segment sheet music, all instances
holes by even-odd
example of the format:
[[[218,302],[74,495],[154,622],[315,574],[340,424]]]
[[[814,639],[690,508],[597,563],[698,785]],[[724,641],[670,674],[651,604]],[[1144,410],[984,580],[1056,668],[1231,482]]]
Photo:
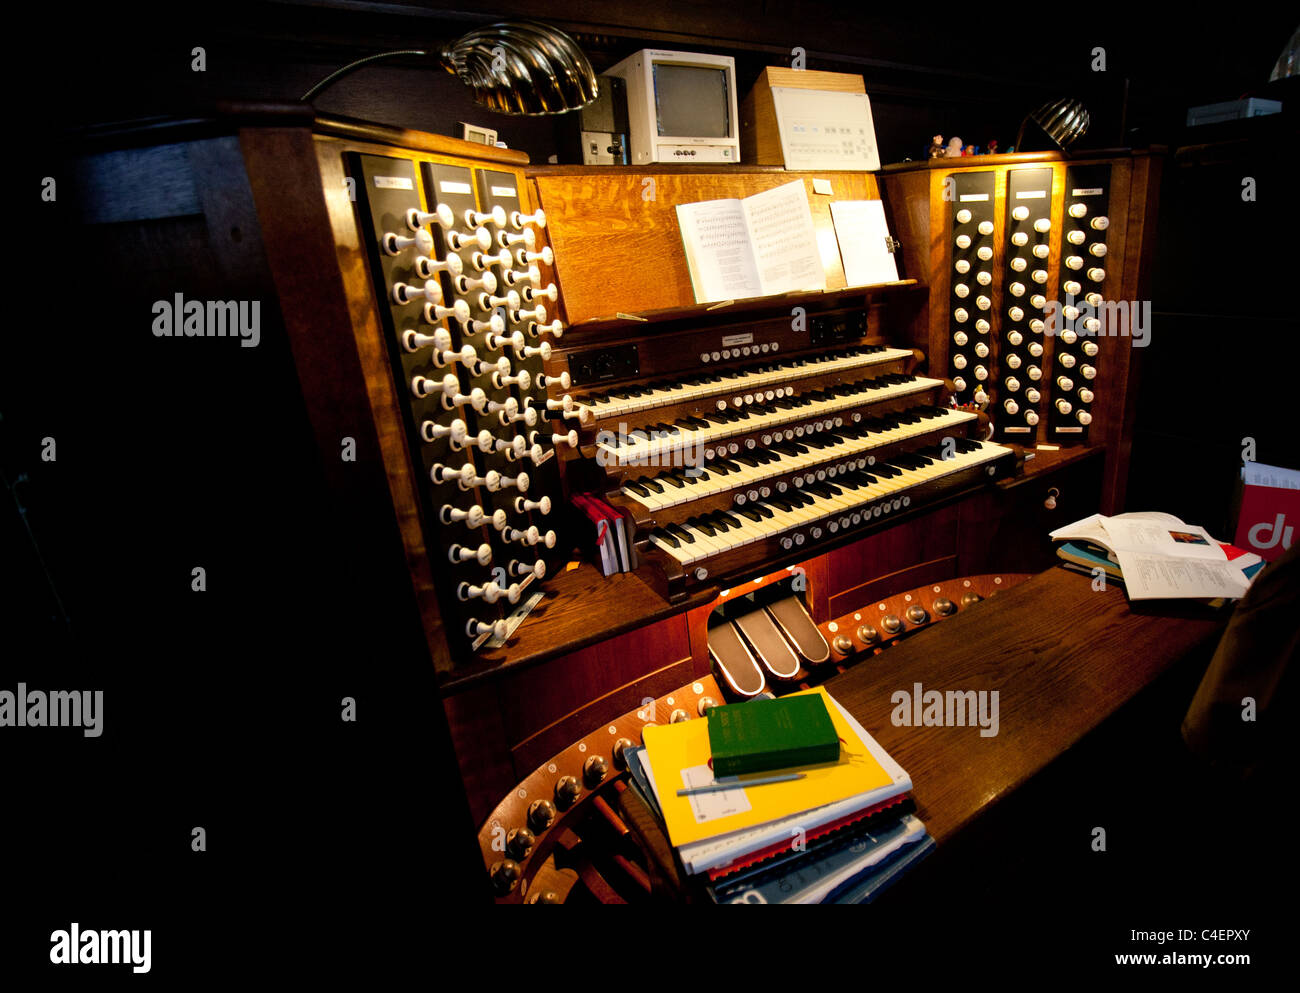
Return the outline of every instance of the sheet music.
[[[677,205],[676,210],[695,291],[697,303],[710,303],[734,299],[744,299],[764,295],[750,244],[744,208],[741,201],[732,199]]]
[[[894,253],[889,252],[887,242],[889,234],[882,201],[876,200],[831,202],[830,207],[848,288],[897,281],[899,277]]]
[[[817,243],[816,233],[803,180],[795,181],[747,198],[742,205],[748,225],[753,254],[762,294],[777,294],[805,290],[825,290],[825,273]]]

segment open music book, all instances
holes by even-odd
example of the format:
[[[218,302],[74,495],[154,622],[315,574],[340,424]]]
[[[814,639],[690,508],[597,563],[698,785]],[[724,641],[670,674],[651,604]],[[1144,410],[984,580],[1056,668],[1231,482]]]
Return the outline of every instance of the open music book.
[[[1199,526],[1189,525],[1173,515],[1159,512],[1134,512],[1108,517],[1096,514],[1050,532],[1052,540],[1079,543],[1086,552],[1091,545],[1115,564],[1131,600],[1187,598],[1200,599],[1237,599],[1244,595],[1262,560],[1257,556],[1218,542]],[[1098,557],[1098,568],[1115,575]],[[1079,555],[1070,560],[1082,565]]]
[[[825,290],[826,278],[803,180],[797,180],[741,200],[726,199],[678,205],[676,209],[697,304],[751,298],[791,292]]]

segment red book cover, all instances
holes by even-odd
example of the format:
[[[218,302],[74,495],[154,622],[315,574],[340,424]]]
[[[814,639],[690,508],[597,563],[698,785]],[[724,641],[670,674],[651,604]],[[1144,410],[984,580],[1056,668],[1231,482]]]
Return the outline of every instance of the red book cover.
[[[1300,527],[1300,490],[1248,484],[1244,486],[1234,545],[1257,554],[1267,561],[1273,561],[1292,545],[1295,533]]]

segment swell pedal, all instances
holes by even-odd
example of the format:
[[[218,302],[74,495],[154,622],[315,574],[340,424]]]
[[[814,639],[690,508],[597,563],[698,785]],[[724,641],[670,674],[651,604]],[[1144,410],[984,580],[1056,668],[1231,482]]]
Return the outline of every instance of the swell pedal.
[[[769,613],[779,630],[804,659],[814,665],[825,663],[830,657],[830,647],[815,624],[798,596],[792,596],[771,604],[764,608]]]
[[[752,646],[758,659],[774,677],[787,680],[795,678],[800,670],[800,662],[787,642],[767,608],[760,608],[736,619],[732,623]]]
[[[765,689],[765,678],[757,661],[731,622],[723,622],[710,628],[708,632],[708,646],[711,659],[732,690],[744,697],[755,697]]]

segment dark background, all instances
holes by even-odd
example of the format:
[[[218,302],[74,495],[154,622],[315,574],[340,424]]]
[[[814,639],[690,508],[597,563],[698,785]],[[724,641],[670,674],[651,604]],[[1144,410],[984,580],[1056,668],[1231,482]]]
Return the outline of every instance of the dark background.
[[[90,740],[71,730],[6,729],[0,747],[7,799],[2,808],[16,964],[44,961],[53,927],[153,927],[156,978],[199,961],[243,974],[248,963],[224,951],[214,963],[212,922],[268,955],[279,935],[311,929],[301,968],[365,957],[358,931],[401,915],[454,958],[462,908],[483,902],[481,867],[439,722],[434,676],[422,662],[407,590],[374,590],[336,550],[350,522],[332,519],[287,348],[237,349],[230,341],[156,342],[127,317],[156,296],[131,288],[131,259],[102,259],[66,203],[43,204],[32,190],[89,140],[82,129],[138,117],[204,115],[218,99],[292,101],[338,65],[379,50],[425,46],[496,18],[530,16],[570,30],[600,71],[640,47],[696,49],[736,56],[741,97],[765,64],[787,64],[793,45],[807,49],[807,66],[865,76],[884,162],[922,157],[933,133],[1009,147],[1026,112],[1063,94],[1084,100],[1094,125],[1079,147],[1169,146],[1153,289],[1157,324],[1143,360],[1128,509],[1170,511],[1230,539],[1229,503],[1244,436],[1257,439],[1259,461],[1300,467],[1290,400],[1299,367],[1294,308],[1296,83],[1266,84],[1272,65],[1296,26],[1275,8],[1233,18],[1145,17],[1131,5],[1042,6],[1032,11],[811,3],[498,3],[483,12],[400,2],[275,2],[45,11],[75,33],[33,47],[31,68],[16,60],[7,79],[14,219],[0,418],[0,464],[8,490],[0,526],[9,585],[0,651],[0,687],[105,689],[105,736]],[[1128,834],[1142,838],[1098,877],[1093,862],[1052,864],[1062,877],[1054,918],[1024,906],[1018,889],[999,895],[1000,918],[968,917],[994,953],[1035,956],[1081,907],[1092,915],[1070,953],[1124,951],[1135,877],[1149,869],[1162,886],[1149,896],[1155,912],[1185,905],[1178,866],[1201,853],[1184,839],[1150,867],[1159,817],[1197,817],[1167,779]],[[461,120],[495,126],[506,143],[542,163],[558,149],[554,120],[502,118],[476,110],[459,81],[410,59],[364,69],[318,98],[318,110],[451,135]],[[1186,108],[1246,95],[1285,100],[1284,116],[1209,128],[1185,129]],[[1165,926],[1249,927],[1224,904],[1224,921],[1201,915]],[[991,931],[1001,919],[1043,939],[1004,944]],[[1137,789],[1105,807],[1113,819],[1141,804]],[[338,720],[342,696],[358,698],[358,723]],[[189,591],[192,565],[208,569],[208,593]],[[190,828],[207,828],[209,852],[190,852]],[[40,462],[40,438],[57,439],[58,462]],[[1258,202],[1241,201],[1242,176],[1257,178]],[[491,943],[510,926],[495,920],[477,932]],[[192,47],[205,48],[207,72],[191,71]],[[910,921],[893,920],[891,935],[915,938]],[[1106,72],[1091,71],[1096,46],[1106,48]],[[1021,864],[1019,886],[1042,872]],[[1222,878],[1208,894],[1239,891]]]

